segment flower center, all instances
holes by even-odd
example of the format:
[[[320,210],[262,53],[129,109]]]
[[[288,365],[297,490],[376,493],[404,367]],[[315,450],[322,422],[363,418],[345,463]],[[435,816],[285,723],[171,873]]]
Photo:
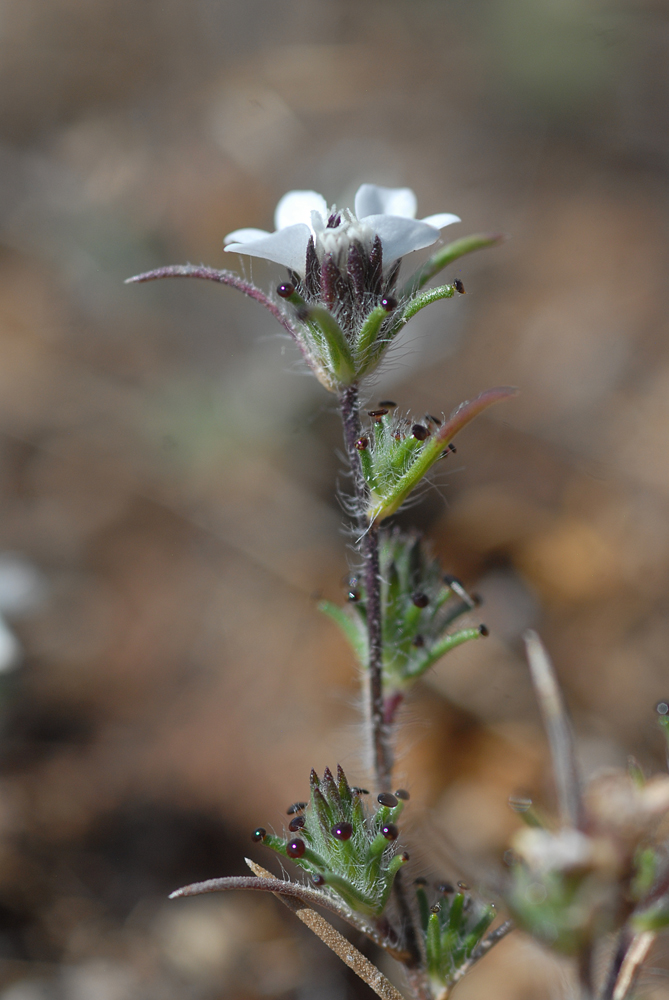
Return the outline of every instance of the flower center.
[[[334,206],[326,218],[316,211],[311,212],[311,224],[314,235],[315,248],[320,262],[325,255],[331,254],[336,266],[345,265],[351,245],[355,243],[360,244],[368,256],[371,250],[375,235],[372,229],[357,218],[351,210],[347,209],[338,212]]]

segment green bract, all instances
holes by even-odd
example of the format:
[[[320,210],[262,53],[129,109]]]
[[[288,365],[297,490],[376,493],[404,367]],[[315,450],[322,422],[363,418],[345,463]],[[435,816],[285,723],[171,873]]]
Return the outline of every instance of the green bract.
[[[288,857],[313,877],[314,884],[331,889],[340,896],[351,909],[366,916],[379,916],[387,904],[396,874],[408,859],[408,854],[398,851],[396,822],[402,812],[404,801],[388,792],[378,797],[394,804],[385,805],[380,802],[374,812],[370,812],[361,801],[362,790],[350,787],[342,769],[338,765],[336,782],[328,767],[324,772],[322,782],[312,769],[310,802],[292,806],[297,816],[292,820],[293,830],[285,837],[268,834],[261,827],[256,838],[283,856]]]
[[[476,607],[477,600],[469,596],[456,578],[443,576],[439,563],[426,550],[419,535],[393,531],[380,536],[380,564],[383,641],[383,671],[384,691],[386,695],[407,689],[448,651],[463,643],[487,634],[485,626],[475,626],[453,631],[451,626],[461,617]],[[329,602],[322,601],[319,607],[341,627],[352,646],[361,665],[368,667],[368,646],[366,622],[366,596],[363,583],[356,581],[350,592],[350,604],[345,610]]]
[[[474,952],[496,915],[494,907],[476,900],[464,892],[448,891],[436,905],[430,907],[425,889],[422,885],[417,885],[416,895],[423,935],[428,974],[433,991],[437,997],[445,993],[470,963]]]

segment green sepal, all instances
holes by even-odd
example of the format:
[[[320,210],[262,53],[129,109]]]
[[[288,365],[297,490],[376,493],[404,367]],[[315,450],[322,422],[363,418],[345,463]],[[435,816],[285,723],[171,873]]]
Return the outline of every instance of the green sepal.
[[[318,609],[329,617],[338,625],[349,642],[359,662],[365,664],[368,654],[368,644],[367,633],[362,624],[359,617],[348,614],[346,610],[326,600],[321,600],[318,605]]]
[[[471,252],[501,244],[506,238],[504,234],[473,234],[454,241],[439,249],[422,265],[406,283],[402,290],[402,297],[408,297],[413,295],[441,270],[461,257]]]
[[[430,649],[424,659],[413,666],[408,676],[412,680],[416,680],[447,653],[458,646],[472,640],[481,638],[485,633],[481,632],[480,627],[461,630],[444,637]]]
[[[328,354],[326,367],[330,368],[336,379],[342,385],[350,385],[358,379],[356,368],[350,348],[343,331],[330,311],[321,306],[305,305],[299,307],[297,313],[299,319],[307,323],[311,331],[325,343]]]

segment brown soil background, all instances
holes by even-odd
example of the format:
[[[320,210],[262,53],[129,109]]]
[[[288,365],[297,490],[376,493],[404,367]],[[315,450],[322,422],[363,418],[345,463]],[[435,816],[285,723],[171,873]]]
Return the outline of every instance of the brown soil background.
[[[370,996],[271,899],[231,896],[167,903],[168,891],[194,879],[244,872],[243,853],[273,863],[247,836],[258,823],[280,828],[287,803],[305,794],[309,768],[340,763],[364,783],[354,666],[342,639],[314,608],[316,594],[342,600],[346,559],[334,486],[341,473],[337,420],[328,396],[300,372],[295,355],[260,308],[227,289],[194,282],[124,287],[125,276],[163,264],[190,261],[238,267],[222,250],[222,235],[239,226],[270,227],[275,201],[289,188],[313,188],[343,205],[363,181],[416,189],[421,214],[455,210],[464,223],[447,234],[504,230],[512,239],[453,268],[469,294],[423,312],[370,389],[370,401],[389,396],[416,413],[441,412],[495,384],[518,384],[522,396],[465,431],[437,486],[401,521],[424,528],[445,566],[483,594],[490,639],[456,651],[422,685],[408,707],[398,777],[413,793],[408,834],[416,874],[463,876],[489,894],[500,877],[502,852],[517,822],[506,798],[523,791],[553,809],[553,789],[519,638],[527,626],[538,627],[555,660],[574,717],[584,772],[636,757],[649,772],[666,766],[653,705],[669,693],[669,348],[666,301],[669,236],[669,8],[658,0],[363,0],[140,0],[5,0],[0,11],[0,551],[27,560],[43,580],[41,601],[5,617],[24,648],[23,663],[0,678],[0,1000],[304,1000]],[[517,934],[486,960],[460,993],[514,1000],[563,995],[566,971]],[[641,985],[646,996],[667,994],[661,947]],[[282,275],[255,262],[254,279],[267,288]]]

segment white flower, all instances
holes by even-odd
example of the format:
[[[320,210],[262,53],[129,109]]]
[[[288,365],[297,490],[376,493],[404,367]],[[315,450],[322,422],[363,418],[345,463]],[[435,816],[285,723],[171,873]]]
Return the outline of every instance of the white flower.
[[[416,197],[409,188],[391,189],[363,183],[355,197],[355,211],[330,209],[322,196],[314,191],[290,191],[280,199],[275,212],[276,233],[255,229],[241,229],[228,234],[224,240],[226,250],[263,258],[283,265],[302,276],[305,272],[307,246],[312,236],[319,261],[330,253],[338,266],[345,265],[351,243],[360,244],[369,255],[376,236],[381,240],[384,268],[409,253],[433,245],[439,238],[441,228],[461,220],[456,215],[443,213],[416,220]]]

